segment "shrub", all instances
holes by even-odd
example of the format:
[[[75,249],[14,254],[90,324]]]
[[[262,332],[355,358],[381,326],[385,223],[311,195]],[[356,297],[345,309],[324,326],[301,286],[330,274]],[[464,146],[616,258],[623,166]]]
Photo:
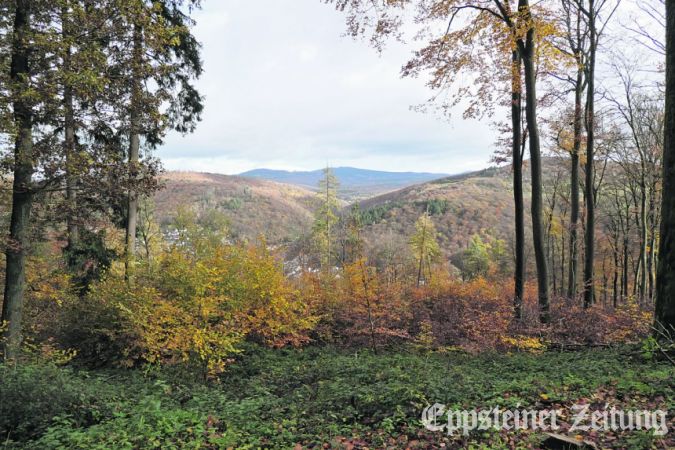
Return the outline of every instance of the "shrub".
[[[74,371],[47,364],[10,366],[11,365],[0,365],[0,428],[0,436],[3,440],[24,441],[40,435],[51,425],[54,417],[67,415],[73,423],[79,426],[86,426],[95,422],[105,413],[100,406],[100,400],[105,394],[105,389],[99,383],[85,382],[75,375]]]
[[[110,273],[107,279],[94,285],[85,298],[70,303],[63,311],[64,317],[60,343],[77,349],[81,360],[94,365],[112,365],[128,367],[146,363],[163,365],[187,364],[197,369],[204,376],[212,376],[222,371],[245,337],[251,337],[272,346],[299,345],[308,341],[308,333],[317,321],[285,278],[280,264],[264,245],[252,246],[224,244],[194,247],[179,244],[156,257],[156,266],[141,267],[136,271],[133,283],[129,283],[119,274]]]

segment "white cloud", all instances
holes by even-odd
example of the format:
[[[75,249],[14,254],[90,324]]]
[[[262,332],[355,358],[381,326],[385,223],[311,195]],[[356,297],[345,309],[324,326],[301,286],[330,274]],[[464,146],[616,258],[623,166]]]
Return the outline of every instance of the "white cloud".
[[[457,119],[451,125],[432,116],[411,111],[409,106],[424,102],[429,93],[422,80],[399,79],[399,71],[413,48],[394,44],[380,56],[365,44],[342,36],[345,30],[343,16],[318,0],[229,0],[204,2],[204,9],[197,13],[195,33],[202,43],[205,72],[198,86],[207,99],[204,119],[194,134],[184,137],[172,133],[158,153],[168,169],[207,170],[212,172],[235,173],[254,167],[314,169],[327,163],[387,170],[419,170],[452,173],[486,166],[496,137],[489,124]]]

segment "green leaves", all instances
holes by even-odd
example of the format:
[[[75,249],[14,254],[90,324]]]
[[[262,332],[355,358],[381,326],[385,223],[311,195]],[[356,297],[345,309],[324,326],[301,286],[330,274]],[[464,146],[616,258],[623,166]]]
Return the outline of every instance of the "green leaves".
[[[528,432],[505,435],[490,433],[471,435],[466,442],[450,441],[443,435],[423,433],[419,420],[420,411],[430,403],[441,402],[453,408],[522,407],[568,407],[581,399],[620,406],[667,409],[673,400],[672,368],[663,363],[647,362],[625,350],[586,350],[581,352],[502,355],[494,354],[472,355],[461,353],[420,355],[405,348],[376,355],[366,350],[343,352],[329,347],[312,347],[302,350],[271,350],[247,344],[245,352],[216,385],[186,384],[176,372],[160,371],[145,377],[140,371],[108,372],[80,372],[46,366],[0,367],[0,430],[19,446],[44,450],[60,448],[290,448],[343,440],[376,448],[408,448],[407,443],[414,439],[424,448],[446,442],[448,448],[501,448],[500,439],[512,442],[511,448],[527,448],[538,436]],[[605,447],[637,448],[635,442],[650,439],[646,434],[602,435],[592,437]],[[21,428],[11,421],[20,418]]]

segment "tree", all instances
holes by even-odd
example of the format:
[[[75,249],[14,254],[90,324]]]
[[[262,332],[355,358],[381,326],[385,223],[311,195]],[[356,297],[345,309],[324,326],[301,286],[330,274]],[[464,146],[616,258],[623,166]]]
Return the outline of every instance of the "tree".
[[[479,235],[473,235],[467,248],[462,253],[462,261],[461,266],[462,278],[465,280],[471,280],[478,277],[482,277],[486,276],[490,265],[490,261],[489,246],[485,244]]]
[[[522,59],[517,51],[513,49],[512,56],[513,63],[512,72],[512,102],[511,109],[512,131],[512,147],[511,151],[513,172],[514,208],[515,218],[515,259],[514,282],[514,315],[519,321],[522,317],[522,306],[525,282],[525,214],[523,188],[523,165],[525,141],[522,131]]]
[[[426,282],[428,280],[424,272],[425,266],[428,270],[428,275],[431,276],[431,264],[440,254],[440,249],[437,239],[437,232],[429,214],[425,213],[419,217],[415,224],[415,232],[410,239],[410,245],[417,262],[417,286],[419,287],[423,278]]]
[[[162,234],[158,224],[157,225],[155,214],[155,203],[150,199],[143,199],[140,205],[139,210],[138,235],[139,233],[144,253],[144,258],[148,264],[151,260],[152,256],[161,245]]]
[[[342,218],[344,231],[343,232],[343,255],[341,259],[343,264],[351,264],[363,257],[364,244],[364,240],[362,236],[362,228],[363,228],[361,211],[358,202],[352,205],[347,216]]]
[[[573,60],[575,71],[573,75],[566,75],[562,77],[567,84],[571,85],[574,95],[572,125],[573,131],[571,145],[562,145],[570,154],[570,213],[569,232],[570,236],[569,249],[569,260],[567,286],[567,296],[572,299],[576,298],[578,283],[578,238],[580,211],[580,179],[579,175],[583,136],[583,116],[584,108],[583,95],[587,85],[586,71],[588,50],[588,28],[587,21],[583,20],[582,6],[582,0],[562,0],[561,5],[560,29],[563,30],[562,41],[559,47]],[[563,142],[559,138],[559,145]]]
[[[594,272],[595,244],[595,223],[596,183],[594,166],[595,162],[595,143],[596,123],[595,100],[596,91],[595,86],[595,76],[598,46],[604,30],[620,4],[622,0],[588,0],[587,6],[583,2],[579,2],[579,8],[583,14],[587,23],[589,38],[588,54],[586,59],[585,74],[587,85],[587,92],[586,105],[584,113],[584,123],[586,134],[585,198],[586,202],[585,258],[584,263],[584,307],[588,308],[594,302],[595,288]],[[608,8],[608,14],[602,19],[601,14]]]
[[[69,211],[67,222],[67,231],[68,247],[72,249],[78,245],[79,237],[79,229],[75,214],[77,197],[75,169],[76,125],[74,99],[74,87],[72,81],[73,69],[72,40],[74,40],[74,24],[71,17],[70,2],[65,0],[61,8],[61,22],[63,45],[62,65],[64,74],[63,81],[63,97],[64,151],[66,158],[66,200]]]
[[[454,82],[461,71],[467,71],[476,77],[475,94],[471,87],[463,87],[450,103],[454,107],[460,100],[468,97],[471,103],[464,115],[476,115],[479,109],[484,108],[490,111],[493,105],[495,70],[487,64],[494,59],[512,60],[513,51],[517,52],[516,71],[510,62],[501,64],[512,87],[514,78],[520,76],[517,62],[521,60],[525,79],[526,118],[531,159],[532,183],[532,222],[539,295],[540,317],[543,322],[548,322],[549,315],[548,271],[542,221],[541,149],[537,117],[536,71],[542,49],[538,47],[541,37],[551,34],[551,27],[533,11],[528,0],[519,0],[514,7],[511,1],[493,0],[414,1],[410,0],[382,3],[365,0],[326,0],[346,13],[349,30],[354,37],[372,30],[371,43],[380,48],[383,38],[399,35],[401,26],[404,22],[397,12],[412,4],[420,7],[416,22],[422,26],[424,32],[428,31],[426,25],[442,20],[448,23],[447,31],[440,37],[431,40],[403,69],[403,75],[415,75],[422,69],[428,69],[432,75],[429,85],[434,90],[445,90]],[[451,30],[455,18],[464,11],[472,15],[463,22],[467,25],[457,30]],[[514,127],[514,149],[521,138],[520,133],[516,136],[517,128]],[[515,303],[519,303],[520,294],[516,290]],[[514,108],[513,114],[517,114],[518,108]],[[486,42],[487,46],[477,45]]]
[[[17,355],[21,340],[21,329],[25,280],[25,265],[28,242],[28,232],[33,196],[33,174],[35,170],[35,152],[33,139],[34,111],[35,106],[25,94],[31,90],[31,73],[32,69],[31,48],[35,24],[31,22],[34,13],[30,0],[18,0],[15,6],[11,47],[10,85],[15,132],[14,143],[14,155],[12,209],[9,238],[6,251],[6,267],[3,306],[0,322],[7,327],[4,334],[3,353],[5,359],[14,359]]]
[[[159,145],[168,129],[172,128],[182,133],[192,132],[201,117],[203,99],[193,85],[194,80],[201,75],[200,45],[191,33],[192,19],[184,11],[199,5],[198,0],[165,0],[157,1],[135,0],[123,0],[117,5],[115,21],[116,25],[110,38],[117,46],[111,45],[109,54],[117,80],[115,89],[122,97],[116,101],[116,107],[124,113],[120,120],[120,130],[127,140],[128,147],[125,255],[125,263],[127,278],[131,275],[136,249],[136,240],[140,186],[147,182],[141,159],[141,144],[151,149]]]
[[[666,81],[664,139],[663,168],[663,197],[662,195],[659,259],[657,273],[657,282],[655,318],[657,329],[662,327],[669,331],[675,328],[675,0],[666,0]]]
[[[319,253],[322,270],[329,271],[333,262],[334,250],[334,229],[338,222],[338,210],[340,205],[337,196],[337,190],[339,186],[339,182],[331,168],[327,167],[323,171],[323,177],[319,183],[319,191],[317,195],[321,203],[315,215],[315,219],[313,228],[314,236],[314,243]]]
[[[12,165],[14,192],[6,270],[2,320],[7,322],[5,356],[14,357],[20,341],[21,313],[25,281],[25,261],[29,245],[28,232],[35,224],[30,212],[38,195],[65,190],[65,213],[57,222],[66,221],[69,251],[76,255],[81,249],[76,248],[82,231],[78,228],[85,210],[78,205],[98,198],[92,203],[106,210],[113,210],[116,188],[107,190],[111,185],[132,186],[132,192],[144,192],[156,186],[156,165],[152,162],[132,165],[134,174],[143,173],[144,178],[123,179],[118,176],[123,165],[118,151],[127,135],[131,143],[134,133],[129,133],[129,99],[135,91],[144,95],[136,101],[143,106],[138,121],[148,147],[156,146],[170,126],[182,132],[192,131],[201,111],[201,98],[191,83],[200,72],[199,46],[190,33],[191,20],[182,10],[183,1],[143,2],[139,0],[107,0],[99,2],[68,0],[52,1],[20,1],[3,4],[13,21],[3,20],[2,47],[11,58],[9,78],[2,78],[3,104],[12,109],[13,123],[3,125],[3,131],[13,137]],[[142,34],[150,44],[141,48],[142,65],[129,64],[130,22],[145,26]],[[141,85],[142,91],[129,86],[129,79],[134,84],[152,80]]]

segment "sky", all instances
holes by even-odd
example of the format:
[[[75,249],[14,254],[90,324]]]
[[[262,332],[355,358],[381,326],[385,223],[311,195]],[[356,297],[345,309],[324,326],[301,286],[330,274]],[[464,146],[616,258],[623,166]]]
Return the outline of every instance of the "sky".
[[[203,46],[204,74],[196,85],[206,99],[203,120],[192,135],[170,134],[157,153],[167,170],[190,170],[234,174],[256,168],[308,170],[331,166],[350,166],[377,170],[458,173],[488,166],[497,135],[490,122],[464,121],[459,108],[450,120],[410,110],[411,106],[423,103],[431,95],[423,79],[400,79],[400,68],[408,59],[415,45],[390,44],[381,55],[365,43],[345,36],[344,16],[319,0],[214,0],[204,2],[203,9],[194,14],[197,24],[193,31]]]

